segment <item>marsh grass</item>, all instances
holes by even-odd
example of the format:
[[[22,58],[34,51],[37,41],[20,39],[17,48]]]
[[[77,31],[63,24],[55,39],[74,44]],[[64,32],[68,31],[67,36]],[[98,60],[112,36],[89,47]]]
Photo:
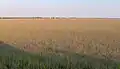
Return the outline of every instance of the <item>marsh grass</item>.
[[[94,59],[94,58],[83,55],[84,56],[76,54],[71,54],[64,56],[53,55],[49,54],[45,55],[24,55],[24,56],[21,54],[18,55],[14,55],[4,56],[0,56],[0,69],[118,69],[118,63],[113,62],[115,61],[110,61],[103,59]]]
[[[119,65],[120,55],[120,34],[119,30],[120,26],[119,21],[110,20],[109,22],[109,19],[104,21],[104,19],[97,22],[96,20],[94,21],[95,20],[89,22],[89,19],[84,21],[84,19],[83,18],[83,22],[79,21],[60,20],[53,22],[55,21],[47,20],[41,21],[27,20],[23,20],[21,24],[21,20],[15,20],[1,21],[0,26],[0,39],[16,48],[18,49],[14,50],[8,47],[4,47],[0,48],[0,69],[118,69]],[[17,51],[19,48],[25,51],[19,52],[21,51]],[[110,23],[106,23],[106,21],[108,22]],[[12,52],[12,56],[11,54],[10,52]],[[43,23],[38,23],[41,22]],[[54,23],[49,23],[52,22]]]
[[[0,53],[1,51],[0,56],[0,69],[118,69],[120,62],[117,62],[113,60],[97,58],[96,57],[88,56],[83,54],[71,52],[66,52],[68,53],[61,52],[62,55],[59,54],[61,53],[51,52],[51,54],[48,50],[48,52],[32,53],[21,50],[18,49],[8,45],[9,44],[2,44],[4,45],[0,45],[0,50],[1,48]]]

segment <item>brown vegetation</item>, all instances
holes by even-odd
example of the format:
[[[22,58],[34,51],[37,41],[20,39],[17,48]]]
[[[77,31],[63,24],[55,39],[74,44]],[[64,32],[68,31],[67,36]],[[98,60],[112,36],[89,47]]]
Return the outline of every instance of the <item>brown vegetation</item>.
[[[107,58],[109,57],[110,58],[119,59],[120,55],[120,30],[119,32],[120,26],[120,19],[75,19],[52,19],[14,19],[10,19],[2,20],[1,18],[0,23],[0,36],[1,40],[2,40],[19,48],[21,48],[27,51],[37,52],[40,51],[45,51],[61,53],[60,52],[64,53],[67,52],[72,52],[83,53],[88,55],[97,56],[95,55]]]
[[[5,42],[1,41],[0,40],[0,44],[3,44]]]

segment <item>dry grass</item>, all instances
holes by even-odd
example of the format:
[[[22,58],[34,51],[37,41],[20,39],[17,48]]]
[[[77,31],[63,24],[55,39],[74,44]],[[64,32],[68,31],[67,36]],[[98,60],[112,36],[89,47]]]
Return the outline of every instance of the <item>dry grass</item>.
[[[12,19],[10,20],[0,20],[0,40],[15,46],[15,47],[23,49],[27,51],[38,52],[38,51],[53,52],[63,52],[61,53],[70,52],[74,52],[88,54],[86,55],[101,56],[107,58],[112,58],[119,59],[120,57],[120,30],[119,32],[120,26],[120,19],[79,19],[75,20],[69,19],[63,20],[65,19],[59,20],[60,19],[56,20],[47,19],[41,20],[23,19],[18,19],[12,20]]]

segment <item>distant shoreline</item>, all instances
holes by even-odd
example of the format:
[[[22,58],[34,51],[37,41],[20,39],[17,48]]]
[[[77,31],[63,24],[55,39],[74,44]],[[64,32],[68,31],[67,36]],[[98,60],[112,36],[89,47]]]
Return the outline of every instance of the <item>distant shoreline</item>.
[[[0,17],[0,19],[120,19],[120,18],[84,18],[72,17]]]

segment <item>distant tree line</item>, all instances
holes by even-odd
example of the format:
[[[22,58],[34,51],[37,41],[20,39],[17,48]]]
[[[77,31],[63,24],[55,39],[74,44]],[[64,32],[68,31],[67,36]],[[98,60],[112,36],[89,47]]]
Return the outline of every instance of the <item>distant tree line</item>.
[[[67,17],[69,18],[65,17],[0,17],[0,19],[78,19],[75,17]]]

